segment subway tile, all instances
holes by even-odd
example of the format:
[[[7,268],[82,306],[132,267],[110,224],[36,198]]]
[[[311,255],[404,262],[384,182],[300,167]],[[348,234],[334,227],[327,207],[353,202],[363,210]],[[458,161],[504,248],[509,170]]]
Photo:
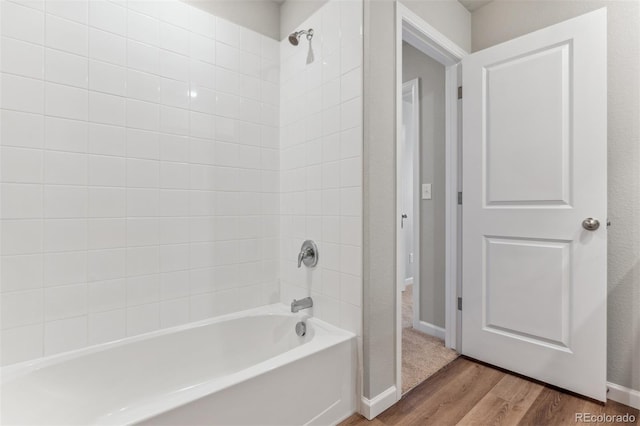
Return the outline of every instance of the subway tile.
[[[160,82],[160,100],[163,105],[166,105],[181,108],[188,108],[190,97],[189,85],[185,82],[181,82],[165,78],[162,78]]]
[[[42,246],[43,225],[41,220],[26,220],[24,219],[16,220],[2,219],[2,225],[1,246],[0,248],[3,255],[33,254],[41,252]]]
[[[216,18],[212,15],[194,7],[189,7],[189,24],[188,28],[192,31],[204,36],[211,38],[214,38],[216,35]]]
[[[126,118],[127,126],[138,129],[154,131],[159,130],[160,124],[160,112],[159,105],[130,99],[127,99],[126,106]]]
[[[90,58],[117,65],[124,66],[126,65],[127,57],[127,43],[126,38],[112,33],[93,28],[89,28],[89,56]],[[90,4],[96,3],[95,1],[91,1]]]
[[[124,156],[126,153],[126,135],[125,128],[120,126],[114,126],[95,123],[89,123],[88,127],[89,131],[88,142],[89,143],[88,150],[89,154],[96,154],[118,156]]]
[[[126,79],[127,97],[143,101],[158,103],[160,102],[160,77],[147,73],[128,69]]]
[[[189,322],[189,298],[183,298],[181,299],[168,300],[160,303],[160,326],[163,328],[177,326]]]
[[[0,350],[0,356],[3,365],[6,365],[33,359],[43,356],[43,325],[41,324],[18,327],[2,330],[1,337],[3,344]]]
[[[150,275],[134,277],[127,278],[126,293],[127,306],[142,305],[159,301],[160,297],[160,284],[159,275]]]
[[[29,148],[42,148],[44,139],[44,117],[41,115],[14,111],[2,110],[0,115],[2,122],[0,137],[2,138],[2,145],[7,146]]]
[[[218,66],[237,72],[239,65],[239,50],[233,47],[223,43],[217,41],[216,45],[215,50],[216,57],[215,62]]]
[[[123,187],[126,186],[126,163],[124,158],[108,156],[89,155],[88,158],[89,169],[88,178],[89,185],[96,186]]]
[[[45,117],[45,124],[46,134],[44,146],[49,150],[65,151],[77,153],[85,153],[87,149],[88,129],[87,122],[53,117]]]
[[[87,255],[87,276],[89,282],[111,280],[126,277],[126,249],[112,249],[106,250],[89,251]]]
[[[44,72],[44,51],[43,47],[11,38],[2,37],[1,44],[0,54],[3,72],[20,75],[21,76],[39,79],[43,78]]]
[[[4,219],[20,219],[29,218],[27,219],[41,218],[43,213],[42,204],[42,186],[37,184],[7,184],[3,183],[1,186],[1,217]]]
[[[86,187],[62,185],[46,185],[44,188],[44,218],[83,218],[87,216],[88,210],[88,192]]]
[[[153,331],[159,328],[160,324],[159,311],[159,303],[153,303],[149,304],[129,307],[126,312],[126,328],[127,336],[131,336],[139,334]]]
[[[189,55],[191,59],[204,62],[210,64],[215,64],[216,60],[216,41],[209,38],[192,32],[193,33],[189,33]]]
[[[160,36],[160,26],[158,21],[151,16],[129,10],[127,13],[127,34],[128,38],[144,43],[156,46],[159,46]]]
[[[155,2],[144,0],[129,0],[127,3],[128,12],[132,14],[132,11],[154,18],[158,19],[160,9],[159,6],[160,2]]]
[[[2,269],[0,270],[1,276],[0,293],[29,290],[34,289],[41,288],[43,284],[43,258],[41,254],[35,254],[33,255],[1,256],[1,261]]]
[[[256,32],[242,27],[238,27],[240,33],[239,42],[239,46],[241,50],[257,55],[261,55],[261,40],[262,36]],[[223,31],[229,32],[228,31],[223,28]],[[225,40],[220,39],[221,42]]]
[[[88,284],[88,311],[92,313],[124,308],[126,305],[126,279],[115,279],[117,280],[112,280],[93,282]]]
[[[126,188],[90,187],[88,190],[89,199],[88,212],[88,217],[124,217],[126,214]]]
[[[87,316],[78,316],[80,317],[69,318],[45,323],[44,334],[44,349],[45,355],[51,355],[76,349],[86,346],[87,342]]]
[[[126,68],[99,61],[91,60],[89,63],[89,88],[94,91],[101,92],[113,95],[124,96],[128,86],[126,77],[127,75]]]
[[[175,244],[173,245],[165,245],[160,247],[160,266],[161,272],[180,271],[189,269],[189,244]]]
[[[62,19],[52,15],[47,14],[45,20],[46,42],[46,46],[56,49],[84,56],[88,56],[88,29],[86,25],[80,24],[66,19]]]
[[[87,313],[87,287],[84,283],[75,285],[52,287],[44,290],[44,303],[45,321],[52,321],[77,316],[83,315]]]
[[[93,313],[88,316],[88,343],[91,345],[103,343],[121,339],[126,337],[126,311],[123,309]]]
[[[58,0],[49,0],[46,4],[46,12],[81,24],[88,24],[88,11],[89,1]]]
[[[87,156],[84,154],[68,152],[52,151],[45,151],[44,158],[44,167],[45,171],[44,182],[48,184],[87,185]]]
[[[159,47],[184,55],[189,55],[189,38],[191,33],[185,29],[179,27],[165,22],[160,22],[159,41]]]
[[[132,188],[127,189],[127,215],[134,217],[149,217],[158,216],[159,212],[159,191],[156,189]]]
[[[52,116],[86,121],[88,118],[88,110],[89,98],[87,90],[58,84],[46,83],[45,88],[45,96],[46,100],[45,107],[45,114]]]
[[[42,114],[44,110],[44,83],[40,80],[13,75],[5,74],[1,74],[1,95],[0,102],[3,108],[18,111]]]
[[[189,111],[185,109],[175,108],[167,106],[160,106],[160,130],[164,133],[184,135],[189,135]]]
[[[126,242],[128,247],[154,246],[159,244],[159,222],[158,218],[128,218],[126,222]]]
[[[165,50],[161,50],[159,54],[159,74],[163,77],[169,78],[180,81],[187,82],[189,79],[189,61],[187,57]]]
[[[87,271],[87,255],[86,251],[77,251],[75,252],[51,253],[44,254],[44,287],[50,287],[82,283],[86,283],[88,278]]]
[[[44,41],[45,28],[44,21],[44,12],[20,5],[14,2],[2,1],[1,26],[1,35],[42,45]]]
[[[154,160],[132,159],[131,158],[126,160],[126,175],[127,179],[126,186],[129,188],[159,188],[159,162]]]
[[[34,289],[25,291],[6,293],[2,294],[1,307],[2,330],[6,329],[28,325],[37,324],[43,320],[43,302],[42,289]]]
[[[116,248],[121,248],[126,246],[127,242],[127,221],[123,218],[117,219],[88,219],[88,250],[94,250]]]
[[[185,29],[189,27],[189,16],[190,10],[195,8],[183,2],[161,2],[159,5],[158,15],[161,20]]]
[[[87,249],[87,221],[83,219],[48,219],[44,221],[44,252],[77,251]]]
[[[89,26],[113,33],[124,36],[126,35],[126,9],[116,3],[104,0],[91,0],[89,3]]]
[[[117,126],[124,126],[126,122],[125,98],[104,93],[92,92],[89,93],[89,121],[96,123],[107,124]]]
[[[224,19],[217,17],[216,20],[215,36],[216,40],[237,48],[240,47],[240,27],[236,24]]]
[[[160,155],[159,150],[159,140],[161,134],[144,130],[132,129],[127,129],[127,144],[126,155],[131,158],[152,159],[159,159]]]
[[[158,74],[160,69],[160,52],[158,48],[150,46],[137,42],[131,40],[127,40],[127,60],[128,68],[131,69],[153,74]]]
[[[160,191],[160,209],[159,214],[163,217],[185,217],[190,215],[188,201],[189,199],[189,195],[188,191],[176,189],[164,189]]]

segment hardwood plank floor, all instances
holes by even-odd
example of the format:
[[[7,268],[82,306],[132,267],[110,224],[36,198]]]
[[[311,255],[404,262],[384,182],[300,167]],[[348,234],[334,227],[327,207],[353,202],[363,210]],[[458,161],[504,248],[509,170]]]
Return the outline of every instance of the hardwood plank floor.
[[[555,388],[520,377],[466,358],[460,357],[405,395],[399,402],[371,421],[357,414],[350,417],[339,425],[343,426],[440,425],[490,425],[494,426],[529,425],[541,426],[546,425],[576,425],[576,413],[622,415],[629,413],[636,417],[633,425],[640,425],[640,415],[636,409],[611,401],[605,405],[564,392]],[[622,424],[620,423],[597,423],[601,424]]]

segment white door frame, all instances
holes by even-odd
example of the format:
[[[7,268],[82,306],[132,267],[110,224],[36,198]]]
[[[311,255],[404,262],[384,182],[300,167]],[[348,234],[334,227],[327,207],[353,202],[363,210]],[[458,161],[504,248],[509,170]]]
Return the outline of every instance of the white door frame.
[[[459,150],[458,89],[460,78],[459,62],[468,53],[399,2],[396,3],[396,185],[400,185],[397,176],[402,160],[402,41],[406,41],[417,49],[436,60],[445,66],[445,106],[446,110],[445,129],[445,143],[446,171],[445,175],[446,229],[445,328],[445,346],[459,350],[460,324],[457,307],[457,299],[459,292],[458,270],[459,266],[458,221],[459,210],[457,192],[461,191],[459,175]],[[404,280],[401,276],[398,260],[396,258],[396,401],[402,397],[402,292]],[[397,230],[400,226],[401,214],[401,194],[396,187]],[[416,254],[414,282],[419,283],[419,259]],[[414,220],[414,226],[419,234],[419,228]],[[420,191],[420,184],[415,190]]]

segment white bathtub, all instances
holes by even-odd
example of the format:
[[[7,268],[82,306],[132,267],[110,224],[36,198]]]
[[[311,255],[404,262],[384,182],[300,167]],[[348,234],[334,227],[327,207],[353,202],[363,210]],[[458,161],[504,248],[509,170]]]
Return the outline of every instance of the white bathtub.
[[[356,405],[356,340],[353,334],[302,314],[290,314],[284,305],[277,304],[84,349],[2,368],[0,421],[3,425],[22,424],[55,425],[91,424],[216,425],[271,425],[334,424],[354,412]],[[307,336],[297,337],[294,324],[304,318],[307,324]]]

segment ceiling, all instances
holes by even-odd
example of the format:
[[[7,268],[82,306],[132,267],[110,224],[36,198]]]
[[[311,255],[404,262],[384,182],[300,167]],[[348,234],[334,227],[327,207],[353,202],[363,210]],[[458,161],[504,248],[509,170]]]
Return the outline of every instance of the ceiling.
[[[488,3],[492,1],[493,0],[457,0],[466,8],[471,12]],[[276,3],[281,4],[280,5],[286,1],[287,0],[271,0]]]
[[[457,0],[466,8],[471,12],[479,8],[492,1],[493,0]]]

